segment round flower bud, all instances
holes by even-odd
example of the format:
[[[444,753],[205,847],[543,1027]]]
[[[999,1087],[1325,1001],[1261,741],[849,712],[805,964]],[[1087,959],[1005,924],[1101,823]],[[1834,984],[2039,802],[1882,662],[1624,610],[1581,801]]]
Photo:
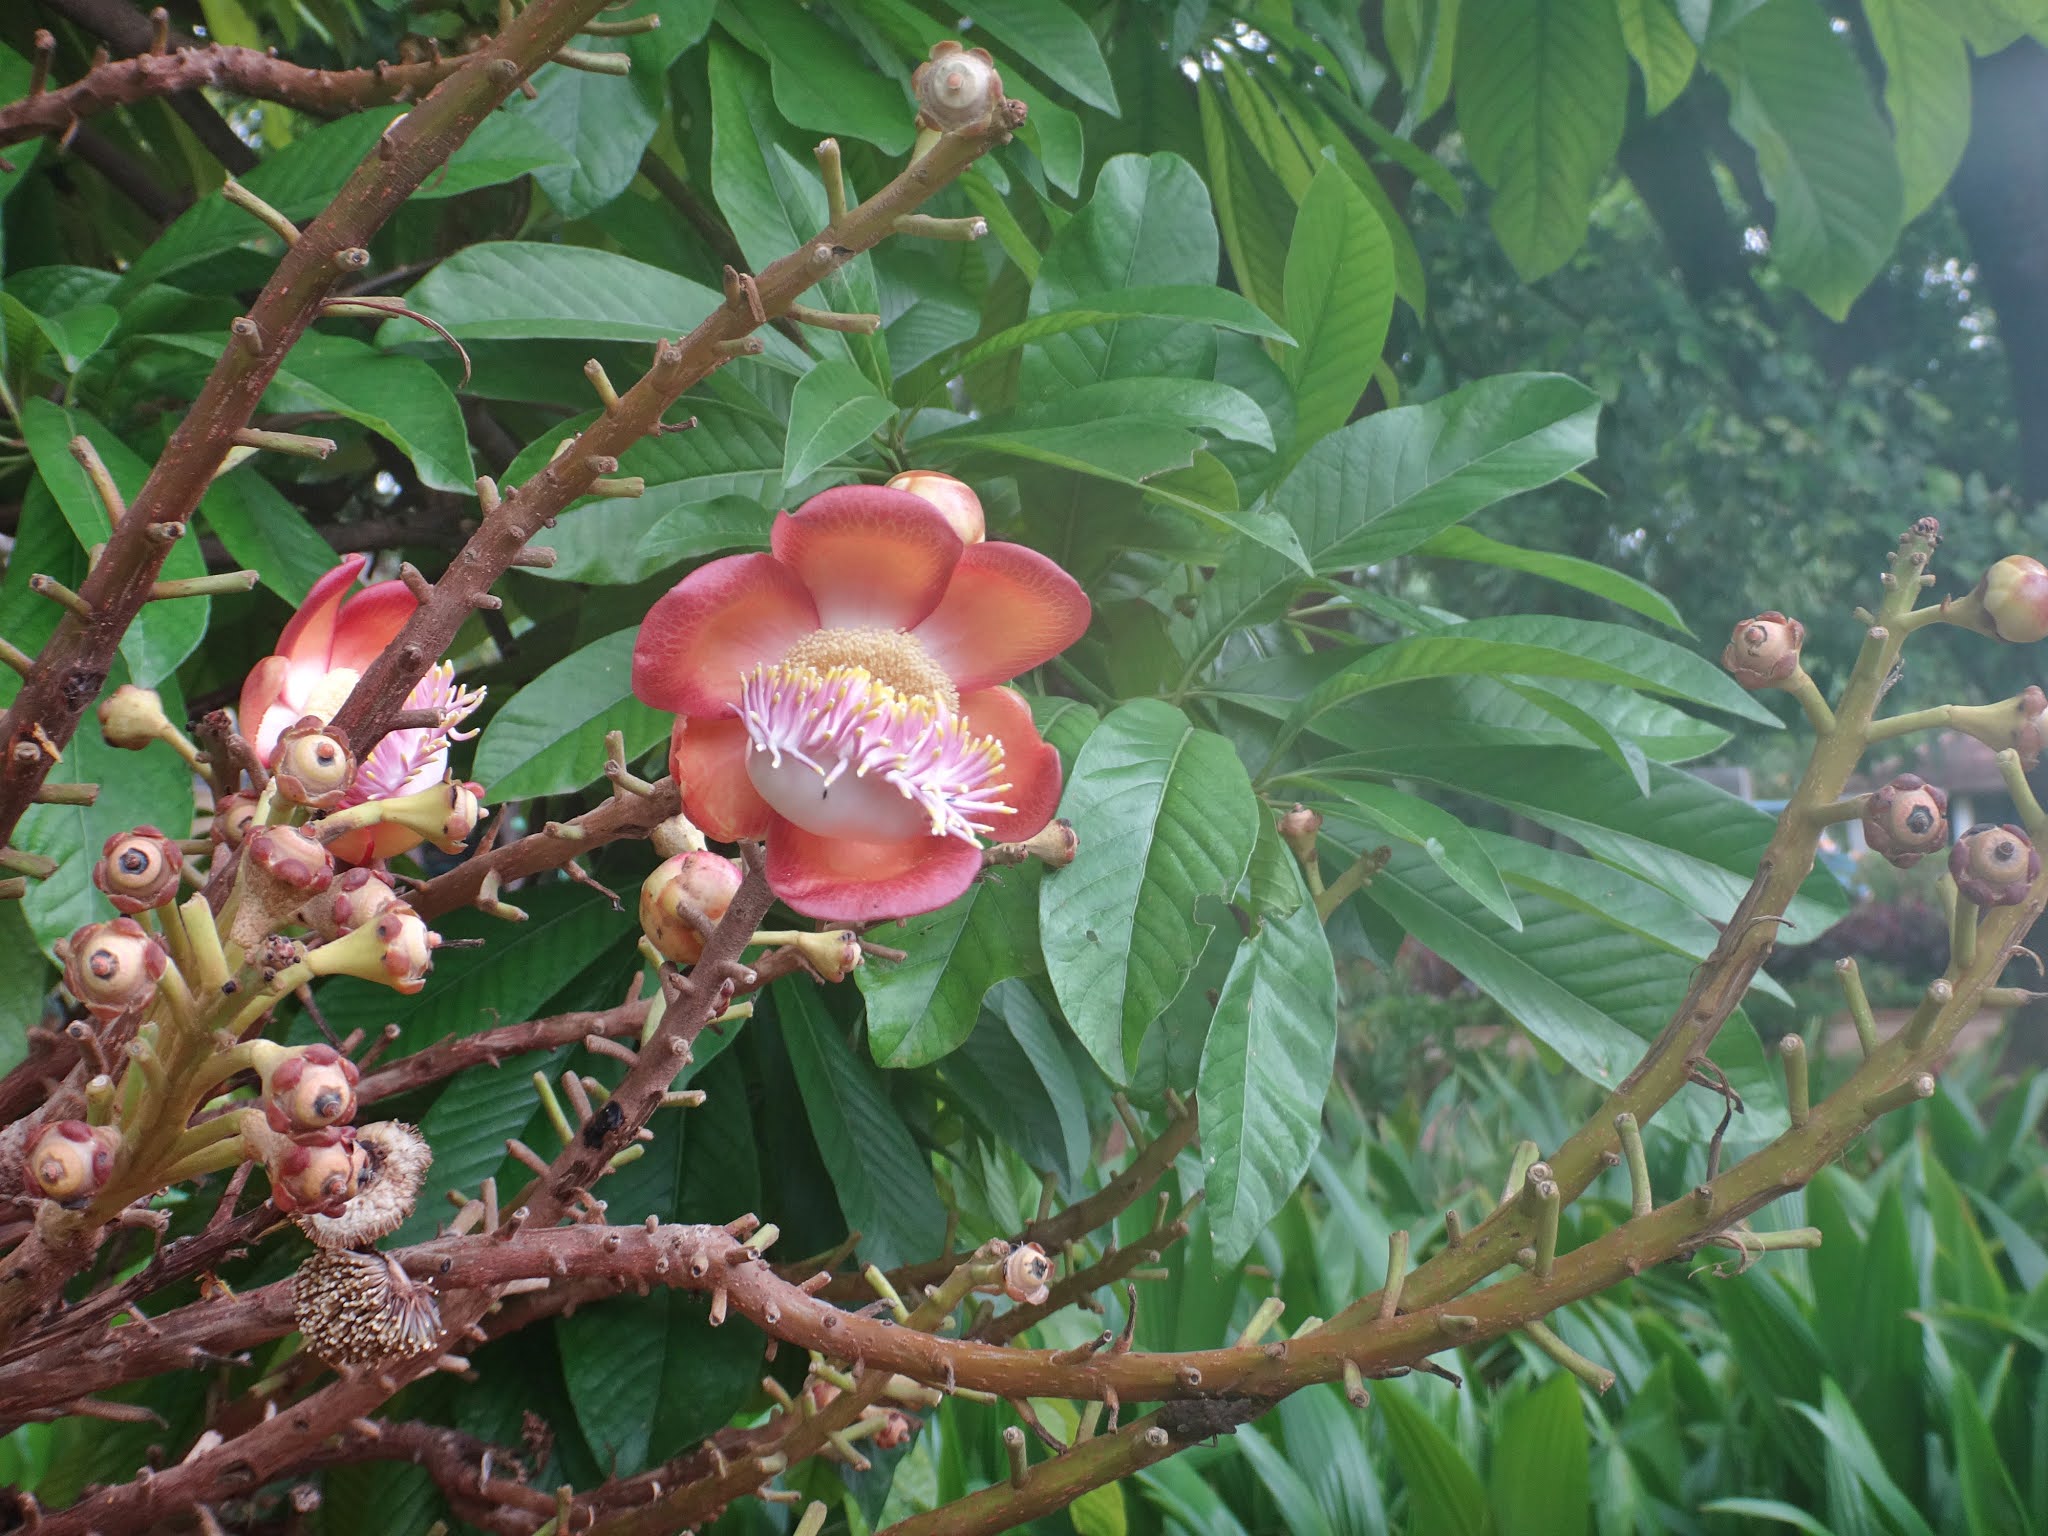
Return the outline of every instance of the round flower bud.
[[[250,863],[279,887],[309,897],[324,891],[332,881],[334,872],[333,861],[326,848],[297,827],[285,825],[254,827],[245,838],[244,852]]]
[[[324,1247],[352,1247],[375,1241],[396,1230],[412,1213],[432,1158],[431,1148],[416,1127],[399,1122],[375,1122],[356,1128],[356,1145],[365,1154],[355,1194],[338,1217],[311,1213],[297,1218],[312,1239]]]
[[[114,1155],[119,1145],[118,1132],[110,1126],[94,1127],[77,1120],[65,1120],[45,1126],[31,1142],[26,1155],[26,1168],[31,1182],[47,1197],[72,1208],[84,1205],[105,1186],[112,1173]]]
[[[1319,812],[1297,803],[1279,818],[1277,827],[1278,835],[1298,860],[1304,862],[1316,856],[1318,834],[1323,824],[1323,818]]]
[[[909,1443],[914,1433],[913,1423],[908,1415],[897,1409],[886,1409],[881,1412],[882,1426],[870,1436],[873,1445],[880,1450],[893,1450]]]
[[[1050,1281],[1054,1272],[1053,1262],[1037,1243],[1026,1243],[1013,1250],[1006,1260],[1004,1272],[1004,1291],[1012,1301],[1027,1305],[1039,1305],[1048,1298]]]
[[[367,1154],[357,1147],[352,1129],[345,1126],[331,1126],[318,1131],[306,1133],[281,1144],[267,1164],[273,1200],[280,1210],[295,1214],[338,1215],[356,1192]]]
[[[1949,835],[1946,792],[1911,773],[1900,775],[1867,797],[1861,819],[1867,845],[1898,868],[1910,868],[1926,855],[1946,847]]]
[[[926,470],[913,470],[896,475],[887,482],[888,487],[916,495],[937,507],[965,544],[984,542],[986,535],[985,518],[981,502],[975,492],[962,481],[941,472]]]
[[[1949,870],[1961,895],[1981,907],[1990,908],[2018,904],[2041,869],[2039,855],[2023,830],[2012,825],[1980,825],[1963,834],[1950,849]]]
[[[692,965],[702,956],[703,936],[684,911],[687,904],[713,924],[723,917],[743,879],[736,862],[707,851],[688,851],[662,861],[643,883],[640,899],[640,920],[645,934],[665,958],[676,965]]]
[[[2035,558],[2012,554],[1994,564],[1984,575],[1973,595],[1992,634],[2003,640],[2016,643],[2030,643],[2048,637],[2048,568]]]
[[[216,804],[209,831],[213,840],[232,849],[239,849],[254,824],[257,800],[255,796],[237,792],[222,797]]]
[[[2039,763],[2044,745],[2048,741],[2048,693],[2036,685],[2030,685],[2013,701],[2014,715],[2011,745],[2019,754],[2022,767],[2030,771]]]
[[[92,872],[93,883],[120,913],[133,914],[165,905],[176,897],[183,864],[182,850],[157,828],[147,825],[108,837]]]
[[[168,965],[168,957],[161,944],[131,917],[123,916],[105,922],[85,925],[55,947],[64,966],[64,983],[73,996],[97,1018],[108,1021],[148,1002]]]
[[[1804,634],[1803,624],[1773,610],[1736,624],[1723,655],[1723,665],[1746,689],[1759,690],[1779,686],[1798,669]]]
[[[362,926],[390,907],[403,904],[389,875],[381,870],[362,867],[342,871],[327,890],[307,903],[299,915],[312,927],[328,939],[343,936]]]
[[[329,1045],[314,1044],[290,1052],[262,1076],[262,1107],[271,1127],[282,1132],[319,1130],[351,1119],[356,1106],[355,1086],[361,1075],[355,1064]]]
[[[399,902],[383,910],[365,927],[374,933],[381,948],[381,963],[388,984],[403,994],[420,992],[432,967],[432,952],[440,940],[411,907]]]
[[[138,751],[159,740],[176,741],[180,736],[162,709],[160,696],[153,690],[125,683],[98,704],[97,711],[103,736],[108,744],[120,749]]]
[[[308,716],[284,732],[272,755],[271,767],[278,794],[293,804],[319,809],[330,809],[343,803],[355,779],[356,759],[341,739],[327,732],[319,718]]]
[[[913,75],[913,88],[919,107],[920,125],[945,131],[968,130],[983,126],[1004,100],[1002,82],[989,54],[981,48],[967,49],[953,40],[934,43],[927,61],[919,65]]]
[[[373,1368],[419,1356],[435,1348],[442,1330],[437,1298],[430,1281],[413,1279],[396,1259],[384,1255],[323,1246],[307,1259],[293,1278],[294,1318],[309,1350],[332,1366]]]

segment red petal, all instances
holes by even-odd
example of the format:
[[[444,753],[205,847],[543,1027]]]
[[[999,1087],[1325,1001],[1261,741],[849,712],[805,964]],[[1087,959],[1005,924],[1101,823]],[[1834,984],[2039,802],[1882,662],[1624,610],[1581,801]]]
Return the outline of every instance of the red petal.
[[[1006,681],[1062,652],[1084,633],[1090,620],[1090,603],[1078,583],[1052,560],[1022,545],[983,542],[965,550],[939,607],[913,631],[964,694]]]
[[[634,651],[633,688],[636,695],[651,707],[683,715],[718,717],[739,701],[742,676],[758,665],[778,661],[797,640],[819,628],[817,610],[798,576],[772,555],[757,553],[717,559],[695,570],[659,599],[643,621]]]
[[[1037,833],[1051,820],[1057,808],[1062,788],[1062,767],[1058,751],[1040,737],[1027,702],[1012,689],[990,687],[963,696],[960,706],[970,728],[977,736],[993,736],[1002,742],[1004,757],[1002,780],[1011,786],[1001,797],[1016,814],[993,821],[993,836],[1002,841],[1020,841]]]
[[[368,554],[356,553],[348,556],[314,583],[306,598],[280,635],[275,652],[297,662],[315,662],[324,672],[331,649],[336,623],[346,593],[368,563]]]
[[[417,600],[402,581],[384,581],[367,586],[343,603],[334,627],[329,666],[361,672],[392,642],[417,609]]]
[[[289,670],[289,661],[283,655],[272,655],[259,662],[247,676],[243,685],[238,706],[238,725],[243,736],[253,745],[257,744],[265,714],[277,703],[282,693]]]
[[[926,836],[894,842],[872,842],[817,836],[777,816],[768,833],[766,869],[769,885],[782,901],[802,915],[838,922],[865,923],[912,916],[937,909],[964,893],[983,865],[980,847],[949,836]]]
[[[831,489],[811,499],[795,513],[779,514],[770,533],[774,554],[796,572],[815,599],[821,626],[911,629],[937,608],[965,546],[943,514],[922,497],[885,487],[855,485]]]
[[[726,842],[765,834],[773,813],[751,782],[745,767],[748,739],[744,724],[736,717],[679,719],[673,731],[669,763],[671,773],[681,790],[685,813],[709,838]]]

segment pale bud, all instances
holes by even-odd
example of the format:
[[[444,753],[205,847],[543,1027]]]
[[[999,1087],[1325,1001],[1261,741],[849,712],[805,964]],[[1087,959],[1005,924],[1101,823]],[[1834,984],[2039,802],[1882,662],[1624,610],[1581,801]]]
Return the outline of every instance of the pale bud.
[[[97,1018],[108,1021],[148,1002],[168,966],[168,957],[160,942],[131,917],[123,916],[108,921],[82,926],[55,947],[63,964],[65,987]]]
[[[26,1157],[26,1167],[31,1183],[47,1197],[72,1208],[84,1205],[105,1186],[111,1175],[120,1135],[112,1126],[93,1127],[79,1120],[64,1120],[44,1127],[30,1144]]]
[[[913,75],[913,90],[919,105],[919,123],[944,131],[970,130],[984,125],[1004,101],[1003,85],[990,55],[981,48],[967,49],[954,40],[943,40],[932,46],[928,60],[918,66]]]
[[[984,541],[986,534],[985,517],[981,502],[975,492],[963,482],[950,475],[930,470],[912,470],[894,476],[887,483],[887,487],[907,492],[927,501],[940,511],[966,545]]]
[[[156,827],[146,825],[108,837],[92,872],[93,883],[119,912],[130,915],[162,906],[176,897],[183,864],[183,851]]]
[[[340,738],[328,732],[319,718],[309,715],[283,733],[272,755],[271,768],[278,795],[293,804],[316,809],[331,809],[345,801],[357,770],[354,756]]]
[[[271,1183],[273,1202],[286,1213],[338,1216],[356,1192],[365,1157],[349,1127],[336,1126],[298,1136],[277,1146],[265,1162]]]
[[[1779,686],[1799,668],[1804,629],[1799,622],[1775,611],[1768,611],[1736,625],[1723,655],[1723,665],[1746,689],[1759,690]]]
[[[1992,908],[2020,903],[2040,871],[2040,857],[2025,832],[2015,825],[1980,825],[1963,834],[1950,849],[1949,871],[1961,895],[1981,907]]]
[[[1902,774],[1869,796],[1861,817],[1868,846],[1898,868],[1910,868],[1927,854],[1947,847],[1949,832],[1946,792],[1913,774]]]
[[[351,1119],[356,1107],[355,1086],[361,1076],[356,1065],[331,1046],[316,1043],[290,1052],[262,1075],[262,1107],[271,1126],[281,1132],[319,1130]]]
[[[1992,634],[2006,642],[2031,643],[2048,637],[2048,569],[2038,560],[2024,555],[2010,555],[1993,564],[1980,582],[1973,595]]]
[[[109,745],[125,750],[142,750],[155,741],[179,743],[183,738],[164,713],[159,695],[153,690],[125,683],[98,704],[97,711],[103,737]]]

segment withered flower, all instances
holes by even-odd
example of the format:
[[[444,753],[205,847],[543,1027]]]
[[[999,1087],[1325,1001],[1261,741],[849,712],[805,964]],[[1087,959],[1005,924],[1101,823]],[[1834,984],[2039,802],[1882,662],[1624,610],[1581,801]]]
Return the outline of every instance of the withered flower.
[[[1054,1273],[1053,1262],[1038,1243],[1026,1243],[1013,1250],[1006,1260],[1004,1272],[1004,1291],[1013,1302],[1034,1306],[1043,1303],[1049,1296],[1049,1283]]]
[[[309,1350],[335,1367],[374,1367],[414,1358],[434,1348],[442,1331],[438,1303],[431,1281],[412,1278],[397,1260],[384,1255],[323,1246],[304,1262],[293,1279],[294,1318]]]
[[[375,1122],[356,1128],[356,1144],[363,1154],[355,1195],[337,1217],[310,1212],[297,1218],[314,1241],[325,1247],[350,1247],[372,1242],[396,1230],[411,1215],[432,1159],[431,1148],[415,1126],[399,1122]]]

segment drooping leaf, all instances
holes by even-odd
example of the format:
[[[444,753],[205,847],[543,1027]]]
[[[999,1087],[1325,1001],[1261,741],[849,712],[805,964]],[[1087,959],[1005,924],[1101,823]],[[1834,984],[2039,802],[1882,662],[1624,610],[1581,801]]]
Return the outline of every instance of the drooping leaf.
[[[963,896],[936,912],[878,929],[870,935],[876,942],[908,952],[902,962],[865,964],[854,974],[867,1001],[870,1044],[879,1065],[896,1069],[927,1065],[954,1050],[975,1030],[985,996],[998,982],[1035,973],[1040,967],[1038,939],[1039,866],[1028,864],[1001,871],[971,886]]]
[[[1520,929],[1521,919],[1500,874],[1475,833],[1449,812],[1428,801],[1387,786],[1371,783],[1303,780],[1304,787],[1337,798],[1384,833],[1417,848],[1510,929]]]
[[[909,149],[914,135],[913,116],[897,83],[878,72],[846,67],[847,41],[811,11],[786,0],[751,0],[730,22],[743,28],[747,42],[767,55],[774,106],[783,118],[799,128],[865,139],[893,157]]]
[[[1384,344],[1396,291],[1393,247],[1382,219],[1353,180],[1332,160],[1323,161],[1300,204],[1287,254],[1284,293],[1288,328],[1302,343],[1282,359],[1295,392],[1297,420],[1293,451],[1297,453],[1348,421],[1367,389]]]
[[[1624,41],[1644,80],[1646,111],[1654,117],[1672,103],[1689,83],[1697,63],[1696,47],[1669,0],[1619,0],[1619,17]]]
[[[1934,0],[1869,0],[1863,12],[1885,67],[1884,105],[1895,132],[1902,185],[1902,222],[1913,219],[1939,197],[1960,162],[1970,134],[1972,94],[1968,50],[1953,21]]]
[[[628,628],[576,650],[522,686],[491,719],[478,742],[472,771],[485,786],[490,803],[572,792],[598,780],[604,772],[606,733],[623,731],[628,761],[667,738],[671,720],[632,697],[631,658],[637,631]]]
[[[827,359],[799,380],[791,397],[783,473],[784,485],[795,485],[809,478],[841,455],[863,443],[896,414],[895,404],[877,391],[859,369],[847,362]]]
[[[1060,0],[978,0],[972,9],[973,20],[1008,50],[1089,105],[1115,116],[1119,110],[1114,85],[1099,45],[1086,22]]]
[[[1463,525],[1445,528],[1420,545],[1415,552],[1425,556],[1486,564],[1526,573],[1597,595],[1686,635],[1692,633],[1671,601],[1648,585],[1598,562],[1507,544]]]
[[[1404,1391],[1405,1383],[1375,1392],[1375,1405],[1385,1421],[1395,1458],[1408,1491],[1411,1511],[1417,1528],[1442,1536],[1492,1536],[1495,1529],[1482,1483],[1449,1437]]]
[[[1591,1492],[1589,1438],[1577,1380],[1561,1370],[1505,1406],[1490,1468],[1494,1522],[1499,1536],[1583,1536]]]

